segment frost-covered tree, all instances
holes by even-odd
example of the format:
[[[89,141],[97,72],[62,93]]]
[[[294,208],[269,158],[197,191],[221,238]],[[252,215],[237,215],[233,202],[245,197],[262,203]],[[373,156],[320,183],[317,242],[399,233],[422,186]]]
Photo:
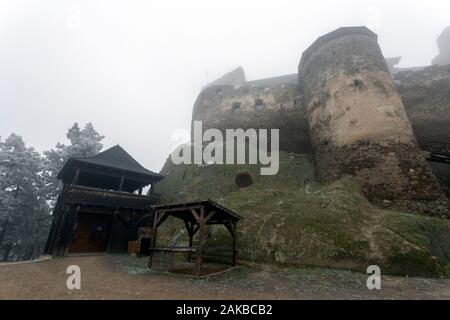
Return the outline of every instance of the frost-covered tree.
[[[33,254],[30,250],[36,250],[36,245],[44,243],[50,222],[50,208],[46,200],[45,187],[45,180],[43,176],[45,169],[41,155],[32,148],[27,148],[21,137],[12,133],[5,141],[0,141],[0,252],[0,260],[5,260],[12,254],[17,259],[23,259]]]
[[[46,241],[51,221],[51,207],[54,203],[60,190],[60,185],[56,178],[57,174],[69,157],[88,157],[97,154],[103,147],[101,141],[104,137],[99,134],[90,122],[81,130],[76,122],[67,132],[67,137],[71,144],[66,145],[58,143],[55,149],[45,151],[43,156],[32,148],[27,147],[20,136],[12,134],[4,141],[0,140],[0,261],[11,260],[26,260],[41,252]]]
[[[46,181],[46,187],[47,199],[51,201],[53,205],[62,187],[56,177],[66,161],[71,157],[87,157],[94,156],[102,150],[103,146],[101,142],[104,137],[97,132],[91,123],[86,124],[84,128],[80,130],[77,122],[67,132],[66,136],[70,142],[69,146],[58,142],[55,148],[44,152],[46,169],[45,175]]]

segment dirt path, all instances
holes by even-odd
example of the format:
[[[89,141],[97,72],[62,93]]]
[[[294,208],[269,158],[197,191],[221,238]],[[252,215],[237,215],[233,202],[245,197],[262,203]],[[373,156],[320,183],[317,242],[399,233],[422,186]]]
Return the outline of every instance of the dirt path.
[[[164,273],[156,273],[146,269],[146,259],[139,259],[123,255],[107,255],[103,256],[91,256],[58,258],[37,263],[0,266],[0,299],[381,299],[450,299],[450,279],[431,279],[384,276],[382,280],[382,291],[369,291],[365,286],[367,275],[349,271],[314,268],[282,268],[265,265],[256,265],[240,267],[230,272],[213,278],[197,280],[183,276]],[[81,269],[81,290],[68,290],[66,286],[66,268],[70,265],[78,265]]]

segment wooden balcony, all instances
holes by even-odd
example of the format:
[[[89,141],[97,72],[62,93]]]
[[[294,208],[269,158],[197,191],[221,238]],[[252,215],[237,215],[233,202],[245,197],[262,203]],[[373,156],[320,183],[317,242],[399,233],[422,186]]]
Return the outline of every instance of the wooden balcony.
[[[60,196],[60,198],[65,203],[79,205],[99,206],[115,208],[138,209],[143,209],[150,208],[151,205],[156,203],[159,197],[158,195],[142,195],[119,191],[101,189],[76,185],[71,185],[66,187]]]

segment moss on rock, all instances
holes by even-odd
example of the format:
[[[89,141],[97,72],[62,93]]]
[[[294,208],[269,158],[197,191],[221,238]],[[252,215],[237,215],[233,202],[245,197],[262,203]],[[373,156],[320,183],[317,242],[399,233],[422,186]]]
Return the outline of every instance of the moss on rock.
[[[254,261],[298,265],[340,267],[366,271],[367,265],[376,264],[386,273],[432,276],[448,276],[450,272],[450,224],[448,220],[386,210],[374,206],[362,195],[359,184],[349,176],[329,185],[322,185],[314,180],[314,166],[310,156],[288,153],[280,153],[280,170],[276,176],[260,176],[258,165],[173,165],[169,158],[161,172],[166,176],[157,190],[162,196],[161,202],[165,203],[209,199],[217,201],[241,214],[243,218],[238,227],[239,258]],[[226,230],[220,226],[209,229],[210,236],[207,240],[208,245],[228,245],[230,240]],[[165,227],[165,233],[180,242],[186,241],[182,225],[174,222]],[[241,171],[251,174],[253,185],[240,189],[235,183],[235,178]]]

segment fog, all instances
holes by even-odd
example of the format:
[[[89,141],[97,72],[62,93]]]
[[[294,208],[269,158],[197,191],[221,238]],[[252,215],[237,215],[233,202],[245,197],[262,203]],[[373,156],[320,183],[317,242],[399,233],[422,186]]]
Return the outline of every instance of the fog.
[[[176,142],[171,141],[171,133],[177,129],[189,129],[193,104],[202,86],[240,65],[244,68],[248,80],[295,73],[302,53],[316,38],[341,26],[365,25],[378,34],[380,45],[386,57],[402,56],[401,67],[429,65],[438,52],[436,40],[440,33],[450,22],[450,3],[446,1],[302,1],[245,1],[241,0],[213,1],[125,1],[103,0],[70,1],[64,0],[42,1],[0,0],[0,135],[3,139],[12,132],[21,135],[27,144],[41,151],[52,147],[58,142],[66,142],[65,133],[74,122],[85,123],[91,121],[99,132],[107,137],[103,140],[106,148],[119,143],[148,169],[159,171]]]

